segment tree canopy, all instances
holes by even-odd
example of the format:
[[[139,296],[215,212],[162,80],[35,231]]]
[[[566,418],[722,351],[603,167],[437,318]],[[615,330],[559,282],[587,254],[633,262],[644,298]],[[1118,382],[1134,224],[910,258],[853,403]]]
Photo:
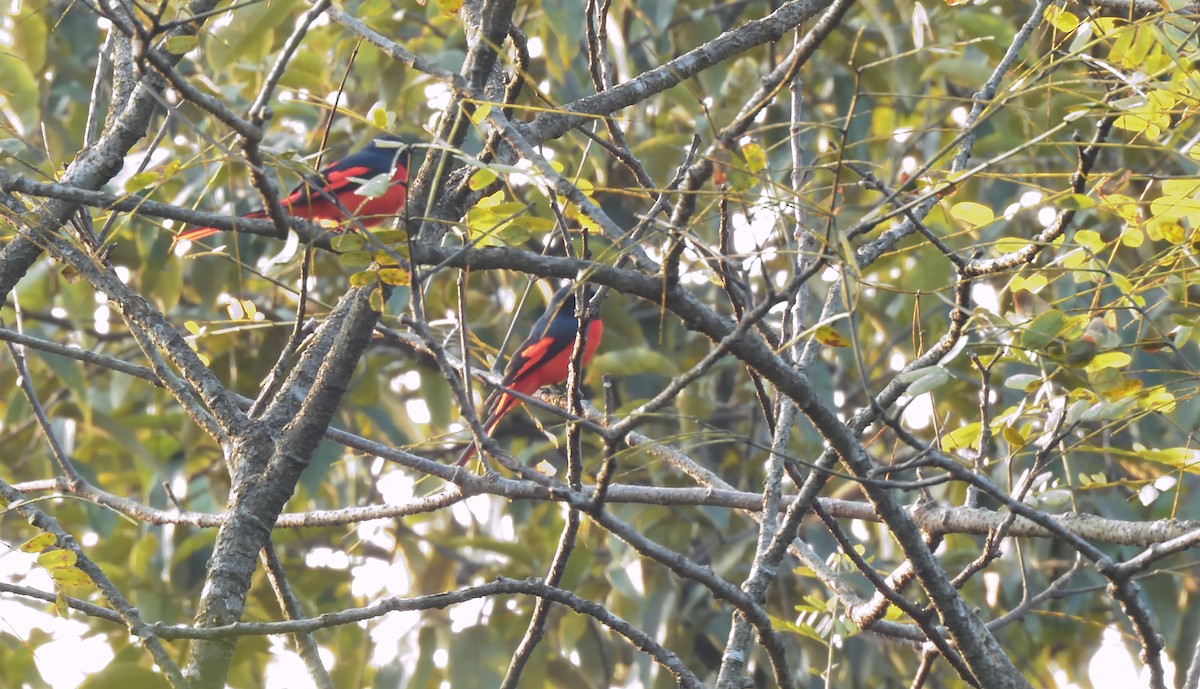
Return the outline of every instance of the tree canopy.
[[[1200,682],[1200,621],[1193,612],[1199,412],[1200,8],[1188,0],[862,2],[839,0],[516,3],[512,0],[55,2],[18,0],[0,18],[0,457],[0,610],[49,610],[110,651],[83,686],[261,687],[291,658],[315,687],[1018,687],[1086,684],[1097,649],[1119,643],[1137,657],[1147,687]],[[405,201],[394,217],[311,222],[280,199],[322,167],[386,134],[401,138]],[[604,322],[597,355],[584,367],[585,327],[575,328],[567,382],[536,392],[488,434],[482,404],[553,291],[573,285],[579,323]],[[0,631],[0,686],[45,686],[55,635],[42,623]],[[395,192],[388,174],[353,179],[363,200]],[[181,230],[210,225],[221,233],[178,243]],[[475,442],[481,451],[461,468],[455,462]]]

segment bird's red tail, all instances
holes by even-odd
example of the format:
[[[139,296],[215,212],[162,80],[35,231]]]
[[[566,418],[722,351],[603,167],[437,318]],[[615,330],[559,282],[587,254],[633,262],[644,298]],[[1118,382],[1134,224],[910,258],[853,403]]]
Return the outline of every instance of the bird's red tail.
[[[174,243],[185,241],[197,241],[221,232],[222,230],[212,227],[201,227],[187,230],[179,233],[174,239]],[[246,218],[264,218],[268,216],[265,211],[261,210],[245,214],[239,217]]]

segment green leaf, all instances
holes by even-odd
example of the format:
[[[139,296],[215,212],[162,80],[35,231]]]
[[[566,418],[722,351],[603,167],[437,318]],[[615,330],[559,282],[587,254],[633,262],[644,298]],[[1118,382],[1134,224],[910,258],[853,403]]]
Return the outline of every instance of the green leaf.
[[[8,28],[12,35],[11,50],[12,54],[19,57],[32,73],[42,73],[47,65],[48,29],[46,18],[47,14],[45,4],[34,0],[20,3],[21,12],[12,17]]]
[[[992,67],[982,61],[963,58],[945,58],[931,63],[924,71],[921,76],[921,80],[936,78],[942,78],[956,85],[964,87],[977,88],[979,84],[986,82],[990,75]]]
[[[1069,321],[1065,313],[1057,309],[1051,309],[1037,316],[1033,321],[1029,323],[1021,334],[1020,339],[1021,346],[1032,350],[1041,350],[1052,341],[1060,336],[1068,327]]]
[[[392,185],[391,173],[381,173],[365,180],[354,192],[355,195],[368,199],[372,199],[377,198],[388,192]]]
[[[0,138],[0,153],[14,156],[25,151],[27,146],[19,139],[11,138]]]
[[[951,376],[945,368],[940,366],[934,366],[921,369],[922,375],[909,385],[906,391],[908,395],[915,397],[940,387],[950,380]]]
[[[216,22],[207,32],[204,49],[204,57],[214,73],[228,75],[241,63],[257,65],[270,54],[275,44],[275,29],[283,24],[294,21],[293,9],[300,4],[297,0],[276,0],[272,2],[254,3],[245,5],[230,13],[227,21]],[[246,83],[242,87],[255,85]]]
[[[370,251],[361,250],[359,251],[353,251],[345,253],[339,255],[338,261],[343,267],[350,268],[361,268],[372,264],[373,256]]]
[[[365,242],[364,238],[355,233],[345,233],[335,235],[330,242],[331,248],[336,252],[344,254],[361,250],[365,246]]]
[[[76,402],[86,408],[90,408],[89,400],[93,389],[85,372],[83,363],[77,360],[53,354],[43,354],[42,359],[46,365],[54,374],[53,378],[69,388]]]
[[[967,201],[955,204],[950,211],[951,216],[963,223],[976,227],[982,226],[991,223],[994,219],[994,214],[990,208],[978,203]]]
[[[1024,392],[1031,392],[1042,383],[1043,379],[1041,376],[1033,374],[1016,374],[1004,378],[1004,387],[1023,391]]]
[[[163,46],[166,51],[178,55],[183,55],[195,48],[198,44],[198,38],[194,35],[176,35],[170,37],[163,42]]]
[[[25,61],[7,51],[0,49],[0,74],[4,75],[0,91],[0,103],[7,104],[10,109],[15,112],[26,131],[36,130],[40,117],[40,92],[38,82]]]
[[[178,305],[184,290],[184,264],[176,260],[156,261],[151,257],[159,255],[156,251],[164,244],[169,244],[169,239],[165,236],[159,236],[160,241],[154,242],[144,259],[143,270],[138,274],[141,281],[141,290],[144,294],[151,295],[160,311],[170,313]]]
[[[372,231],[372,234],[377,241],[386,246],[394,246],[399,245],[407,249],[407,231],[400,229],[378,229]]]
[[[604,374],[620,377],[648,374],[656,374],[668,376],[675,375],[679,370],[677,361],[657,350],[643,347],[637,347],[608,352],[595,356],[588,367],[588,378],[593,379]]]

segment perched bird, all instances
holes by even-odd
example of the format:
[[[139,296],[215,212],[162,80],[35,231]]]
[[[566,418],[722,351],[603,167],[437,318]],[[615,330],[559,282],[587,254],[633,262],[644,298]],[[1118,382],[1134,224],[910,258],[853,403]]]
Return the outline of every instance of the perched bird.
[[[554,294],[546,310],[535,323],[530,334],[507,364],[501,384],[486,400],[483,427],[490,436],[504,417],[522,402],[506,390],[512,390],[528,396],[543,386],[561,383],[568,379],[571,356],[580,321],[576,316],[576,295],[574,285],[567,284]],[[584,366],[590,361],[602,337],[603,325],[598,317],[589,321],[583,359]],[[459,459],[458,466],[463,465],[472,458],[477,450],[476,444],[472,443]],[[590,288],[587,292],[589,297],[594,292]]]
[[[294,216],[311,220],[326,219],[340,222],[352,216],[366,226],[376,225],[400,213],[404,209],[406,198],[407,168],[399,160],[405,148],[396,146],[401,140],[395,136],[384,135],[376,138],[364,148],[324,167],[315,175],[307,177],[280,202],[284,210]],[[391,182],[381,195],[370,198],[354,193],[374,177],[391,172]],[[195,241],[220,232],[216,227],[201,227],[181,232],[174,241]],[[266,210],[258,210],[241,216],[247,218],[267,218]],[[379,142],[394,142],[381,146]]]

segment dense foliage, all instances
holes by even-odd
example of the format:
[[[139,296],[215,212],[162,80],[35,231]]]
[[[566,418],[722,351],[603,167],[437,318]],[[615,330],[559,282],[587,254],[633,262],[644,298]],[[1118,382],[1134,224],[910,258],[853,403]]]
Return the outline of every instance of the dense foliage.
[[[84,623],[114,655],[86,686],[263,687],[268,666],[295,649],[315,687],[1052,686],[1086,681],[1106,630],[1139,655],[1149,687],[1181,681],[1197,655],[1191,490],[1199,454],[1200,51],[1195,6],[1184,2],[296,2],[160,3],[15,1],[0,19],[0,597]],[[276,203],[302,176],[384,132],[412,143],[407,208],[393,223],[334,234],[312,223],[237,220],[237,230],[177,245],[180,230]],[[586,309],[606,330],[597,356],[565,392],[546,389],[498,428],[486,459],[454,467],[503,364],[563,278],[603,287]],[[52,635],[0,629],[0,686],[45,686],[34,659]]]

